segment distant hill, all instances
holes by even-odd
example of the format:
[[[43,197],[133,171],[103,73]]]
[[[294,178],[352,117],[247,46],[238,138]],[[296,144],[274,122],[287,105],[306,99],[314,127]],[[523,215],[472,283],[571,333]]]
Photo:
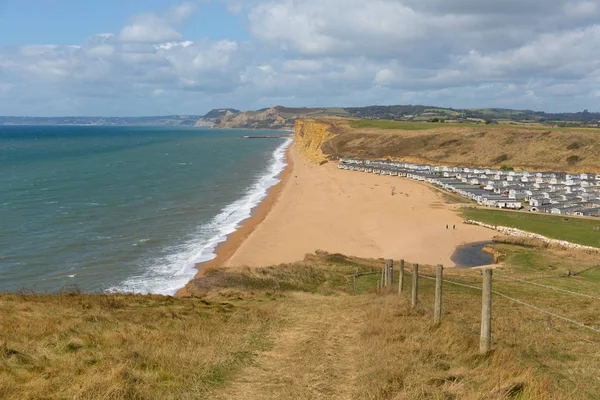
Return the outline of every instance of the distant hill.
[[[375,105],[363,107],[346,107],[294,108],[279,106],[253,111],[242,111],[231,108],[215,108],[203,116],[193,115],[182,115],[139,117],[57,117],[53,118],[39,117],[0,117],[0,125],[142,125],[165,126],[185,126],[260,129],[291,129],[297,119],[327,117],[422,122],[451,122],[456,123],[465,122],[483,124],[502,124],[523,125],[534,124],[555,127],[598,127],[600,123],[600,112],[590,112],[586,110],[574,113],[548,113],[539,111],[496,108],[464,109],[457,109],[423,105],[402,105],[380,106]]]
[[[201,118],[206,119],[218,119],[222,117],[227,115],[236,114],[240,113],[240,110],[238,110],[230,108],[227,108],[223,109],[213,109]]]
[[[0,125],[66,125],[89,126],[194,126],[201,117],[192,115],[175,115],[171,116],[130,117],[9,117],[0,116]]]
[[[311,117],[332,117],[336,116],[343,117],[350,117],[350,114],[342,108],[291,108],[280,106],[262,109],[257,111],[250,111],[235,113],[226,113],[219,118],[213,125],[217,128],[234,128],[257,129],[292,129],[296,120]],[[206,115],[202,120],[208,123]]]

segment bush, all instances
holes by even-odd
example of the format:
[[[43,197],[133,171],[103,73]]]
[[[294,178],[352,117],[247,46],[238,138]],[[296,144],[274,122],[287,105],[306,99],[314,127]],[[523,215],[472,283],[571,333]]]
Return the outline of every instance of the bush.
[[[505,153],[500,155],[493,160],[496,163],[501,163],[508,160],[511,157],[507,156],[509,155]]]

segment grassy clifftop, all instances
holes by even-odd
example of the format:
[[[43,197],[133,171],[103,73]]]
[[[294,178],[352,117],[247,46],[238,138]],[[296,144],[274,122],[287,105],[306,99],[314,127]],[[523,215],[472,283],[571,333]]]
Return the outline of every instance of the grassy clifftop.
[[[516,127],[508,125],[489,125],[399,122],[391,121],[371,121],[332,119],[300,121],[296,133],[301,135],[304,141],[310,141],[312,154],[321,151],[323,157],[336,157],[351,156],[365,158],[390,158],[412,162],[426,162],[436,164],[458,165],[478,167],[508,167],[535,170],[557,170],[575,172],[593,172],[600,173],[600,129],[578,129],[535,127]]]
[[[64,294],[45,296],[14,294],[0,296],[0,399],[17,399],[293,399],[297,398],[358,399],[415,399],[419,398],[470,399],[576,399],[599,398],[598,335],[573,326],[500,298],[494,297],[493,352],[485,357],[478,354],[481,292],[461,286],[444,285],[444,314],[441,326],[432,325],[433,281],[421,278],[418,307],[412,310],[407,296],[399,297],[396,290],[375,291],[383,260],[367,260],[318,252],[297,263],[262,268],[216,269],[186,286],[193,298],[146,296]],[[511,276],[598,296],[598,271],[596,258],[571,252],[568,258],[558,250],[525,248],[503,244],[497,249],[507,255],[507,262],[519,264],[503,272]],[[592,300],[501,279],[499,272],[494,279],[494,289],[590,325],[596,324],[600,304]],[[469,285],[482,285],[478,272],[447,268],[445,278]],[[583,272],[576,277],[564,277],[574,264]],[[421,264],[420,273],[431,276],[434,269]],[[354,293],[352,275],[357,270],[361,273]],[[410,278],[405,287],[410,294]]]

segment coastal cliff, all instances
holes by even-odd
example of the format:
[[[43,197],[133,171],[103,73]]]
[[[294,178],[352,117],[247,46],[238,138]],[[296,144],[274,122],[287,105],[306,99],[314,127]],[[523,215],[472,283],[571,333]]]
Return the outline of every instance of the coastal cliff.
[[[236,128],[259,129],[279,129],[290,128],[293,126],[293,122],[283,118],[276,106],[268,109],[256,112],[251,112],[231,113],[220,118],[215,127],[220,128]]]
[[[295,124],[295,143],[300,152],[304,157],[312,162],[319,163],[326,161],[328,157],[323,150],[324,145],[336,136],[336,134],[332,132],[332,125],[329,123],[306,119],[308,120],[297,120]]]
[[[559,129],[547,130],[536,127],[515,127],[510,125],[478,126],[463,124],[452,124],[412,123],[389,121],[351,120],[338,118],[300,119],[296,124],[297,143],[310,158],[316,161],[346,157],[354,157],[366,159],[380,159],[387,158],[399,161],[428,164],[488,168],[523,169],[533,171],[563,171],[571,173],[591,172],[600,174],[600,141],[597,130],[587,129]]]

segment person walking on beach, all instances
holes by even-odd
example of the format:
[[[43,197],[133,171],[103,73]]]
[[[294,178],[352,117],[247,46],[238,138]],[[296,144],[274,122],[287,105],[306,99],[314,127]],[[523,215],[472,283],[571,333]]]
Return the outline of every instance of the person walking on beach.
[[[446,230],[448,230],[448,224],[446,224]]]

